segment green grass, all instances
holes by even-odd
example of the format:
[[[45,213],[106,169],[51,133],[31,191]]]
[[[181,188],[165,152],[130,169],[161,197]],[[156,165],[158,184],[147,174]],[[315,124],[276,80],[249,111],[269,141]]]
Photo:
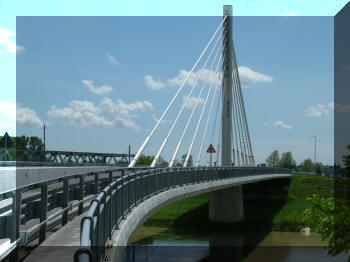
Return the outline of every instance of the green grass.
[[[321,195],[325,197],[330,197],[334,195],[334,179],[326,177],[318,176],[314,176],[298,174],[293,174],[291,181],[290,188],[288,194],[288,200],[304,200],[308,197],[312,196],[313,194],[317,194]]]
[[[188,212],[197,208],[206,203],[208,203],[209,199],[209,194],[205,194],[179,201],[178,201],[164,208],[150,217],[144,224],[146,226],[157,226],[172,227],[176,219],[177,219]]]
[[[254,184],[244,185],[244,205],[245,221],[229,225],[225,225],[225,227],[233,227],[241,229],[251,229],[252,225],[278,231],[298,231],[304,226],[302,213],[309,207],[309,202],[305,199],[315,194],[325,197],[333,196],[334,190],[334,179],[325,177],[298,174],[294,174],[290,180],[286,180],[266,181]],[[223,225],[212,223],[208,220],[209,204],[209,194],[204,194],[195,197],[179,201],[168,206],[156,213],[147,220],[144,225],[148,226],[167,227],[177,229],[184,228],[188,229],[195,228],[201,228],[222,227]]]
[[[273,218],[272,227],[273,231],[299,231],[304,225],[302,213],[310,206],[309,202],[299,199],[297,200],[290,200],[286,202],[286,203]]]
[[[330,197],[334,195],[334,179],[326,177],[318,176],[314,176],[299,174],[293,174],[288,192],[287,199],[286,203],[282,207],[279,211],[273,218],[273,223],[272,229],[278,231],[298,231],[305,225],[303,219],[303,214],[306,209],[311,205],[306,199],[314,194],[316,194],[325,197]]]

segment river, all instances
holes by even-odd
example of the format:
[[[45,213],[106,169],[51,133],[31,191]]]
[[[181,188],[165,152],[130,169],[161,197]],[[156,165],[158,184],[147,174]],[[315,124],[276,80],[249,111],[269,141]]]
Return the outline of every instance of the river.
[[[348,257],[344,252],[336,257],[328,256],[323,243],[319,235],[314,233],[309,236],[296,232],[270,232],[263,235],[254,234],[254,230],[244,233],[234,234],[226,230],[215,231],[215,233],[194,231],[194,232],[176,230],[176,231],[165,228],[149,227],[141,227],[135,234],[132,239],[130,245],[124,253],[123,261],[128,262],[139,262],[144,261],[156,262],[173,261],[196,262],[212,261],[253,262],[310,262],[346,262]]]

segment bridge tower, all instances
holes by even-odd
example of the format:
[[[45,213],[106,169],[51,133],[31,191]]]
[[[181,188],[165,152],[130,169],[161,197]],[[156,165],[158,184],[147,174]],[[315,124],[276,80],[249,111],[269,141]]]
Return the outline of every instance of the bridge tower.
[[[223,17],[227,16],[227,17],[223,25],[223,61],[222,70],[223,74],[222,87],[222,92],[223,96],[222,101],[222,114],[221,118],[222,122],[221,145],[221,150],[222,166],[227,166],[232,165],[232,143],[231,139],[232,129],[232,112],[233,96],[232,98],[233,81],[232,77],[233,71],[233,58],[232,23],[232,5],[224,5],[223,10]],[[211,221],[224,223],[237,222],[243,219],[243,201],[242,186],[237,186],[235,187],[212,192],[210,198],[209,218]]]
[[[223,59],[222,70],[223,74],[222,87],[222,92],[223,96],[222,101],[222,114],[221,119],[222,123],[221,138],[222,138],[221,145],[221,166],[227,166],[232,164],[232,143],[231,139],[232,127],[232,93],[233,83],[232,79],[233,67],[233,59],[232,50],[233,46],[232,41],[232,6],[224,5],[224,18],[227,14],[227,18],[223,25],[223,55],[222,53]]]

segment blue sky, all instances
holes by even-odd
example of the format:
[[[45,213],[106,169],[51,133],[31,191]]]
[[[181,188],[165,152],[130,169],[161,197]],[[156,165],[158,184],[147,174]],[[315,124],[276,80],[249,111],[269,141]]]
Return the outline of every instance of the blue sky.
[[[16,31],[15,15],[198,15],[222,15],[222,2],[214,6],[191,1],[187,9],[182,8],[181,0],[176,7],[160,5],[151,0],[146,7],[141,1],[135,1],[131,4],[116,3],[114,7],[105,2],[106,8],[99,8],[89,3],[84,10],[78,8],[78,2],[68,10],[63,10],[64,3],[55,8],[42,5],[39,9],[32,6],[14,5],[4,0],[7,17],[1,17],[0,24],[4,38],[0,37],[1,107],[1,133],[5,129],[14,134],[15,129],[11,121],[16,97],[22,116],[30,116],[23,126],[17,126],[17,133],[42,136],[42,130],[39,126],[44,122],[50,123],[47,132],[49,149],[113,152],[125,152],[129,143],[135,151],[148,133],[177,89],[176,85],[170,85],[168,80],[178,76],[180,70],[189,70],[222,17],[126,17],[18,18]],[[234,39],[239,67],[246,68],[244,77],[246,85],[243,90],[253,147],[258,162],[262,162],[274,148],[284,152],[291,149],[298,163],[308,157],[313,158],[313,134],[318,136],[318,160],[330,164],[333,160],[333,17],[313,17],[283,16],[277,17],[234,17]],[[325,1],[321,5],[315,1],[302,5],[297,0],[283,6],[274,1],[265,1],[264,6],[257,1],[238,1],[234,10],[234,15],[335,15],[347,1]],[[146,152],[155,153],[175,116],[175,112],[170,112],[166,123],[162,125]],[[96,113],[92,119],[85,120],[82,127],[78,127],[68,114],[85,107]],[[111,116],[112,107],[116,110],[123,110],[123,118],[115,122]],[[168,149],[164,153],[165,159],[170,157],[170,148],[176,144],[170,141]],[[17,37],[17,56],[11,46],[15,39],[14,33]],[[16,92],[16,58],[17,62],[17,97]],[[312,8],[312,2],[319,8]],[[185,144],[191,140],[185,138]]]

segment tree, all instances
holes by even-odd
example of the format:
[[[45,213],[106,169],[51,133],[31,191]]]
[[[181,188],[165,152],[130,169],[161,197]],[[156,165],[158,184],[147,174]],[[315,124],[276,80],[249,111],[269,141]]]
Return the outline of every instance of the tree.
[[[278,166],[279,162],[279,152],[278,150],[274,150],[266,159],[265,161],[268,167],[274,167]]]
[[[306,159],[300,164],[302,165],[301,170],[304,172],[312,172],[314,169],[314,165],[311,159]]]
[[[173,166],[174,165],[176,167],[182,167],[183,166],[181,162],[176,159],[175,158]]]
[[[339,199],[334,199],[333,197],[327,198],[321,197],[317,195],[314,195],[306,200],[311,201],[311,206],[305,210],[303,215],[304,221],[308,225],[315,231],[321,234],[322,240],[327,242],[328,255],[336,256],[342,252],[350,250],[350,218],[349,214],[350,210],[343,200]],[[350,262],[350,256],[347,261]]]
[[[157,166],[164,167],[168,167],[169,163],[161,157],[159,157],[158,161]]]
[[[140,156],[136,163],[138,165],[148,166],[151,165],[152,162],[154,158],[154,156],[152,156],[140,155]]]
[[[345,166],[344,172],[344,176],[350,177],[350,145],[348,145],[347,148],[349,150],[349,154],[348,155],[344,155],[343,157],[343,161]]]
[[[22,137],[16,137],[15,140],[15,146],[16,150],[25,150],[27,149],[28,141],[29,143],[29,138],[25,136],[20,136]]]
[[[189,167],[193,166],[193,162],[192,155],[190,155],[188,160],[187,167]],[[186,159],[187,155],[188,154],[183,154],[185,155],[182,155],[182,163],[183,165]]]
[[[43,150],[44,146],[41,139],[35,136],[31,136],[33,137],[30,137],[29,142],[29,150],[31,151],[35,151],[37,152]]]
[[[314,164],[314,168],[315,172],[319,175],[321,175],[322,171],[324,171],[325,167],[324,166],[321,162],[317,162],[315,163]]]
[[[279,167],[284,168],[295,168],[296,166],[296,161],[293,159],[292,154],[291,152],[285,152],[287,153],[283,153],[279,162]]]

